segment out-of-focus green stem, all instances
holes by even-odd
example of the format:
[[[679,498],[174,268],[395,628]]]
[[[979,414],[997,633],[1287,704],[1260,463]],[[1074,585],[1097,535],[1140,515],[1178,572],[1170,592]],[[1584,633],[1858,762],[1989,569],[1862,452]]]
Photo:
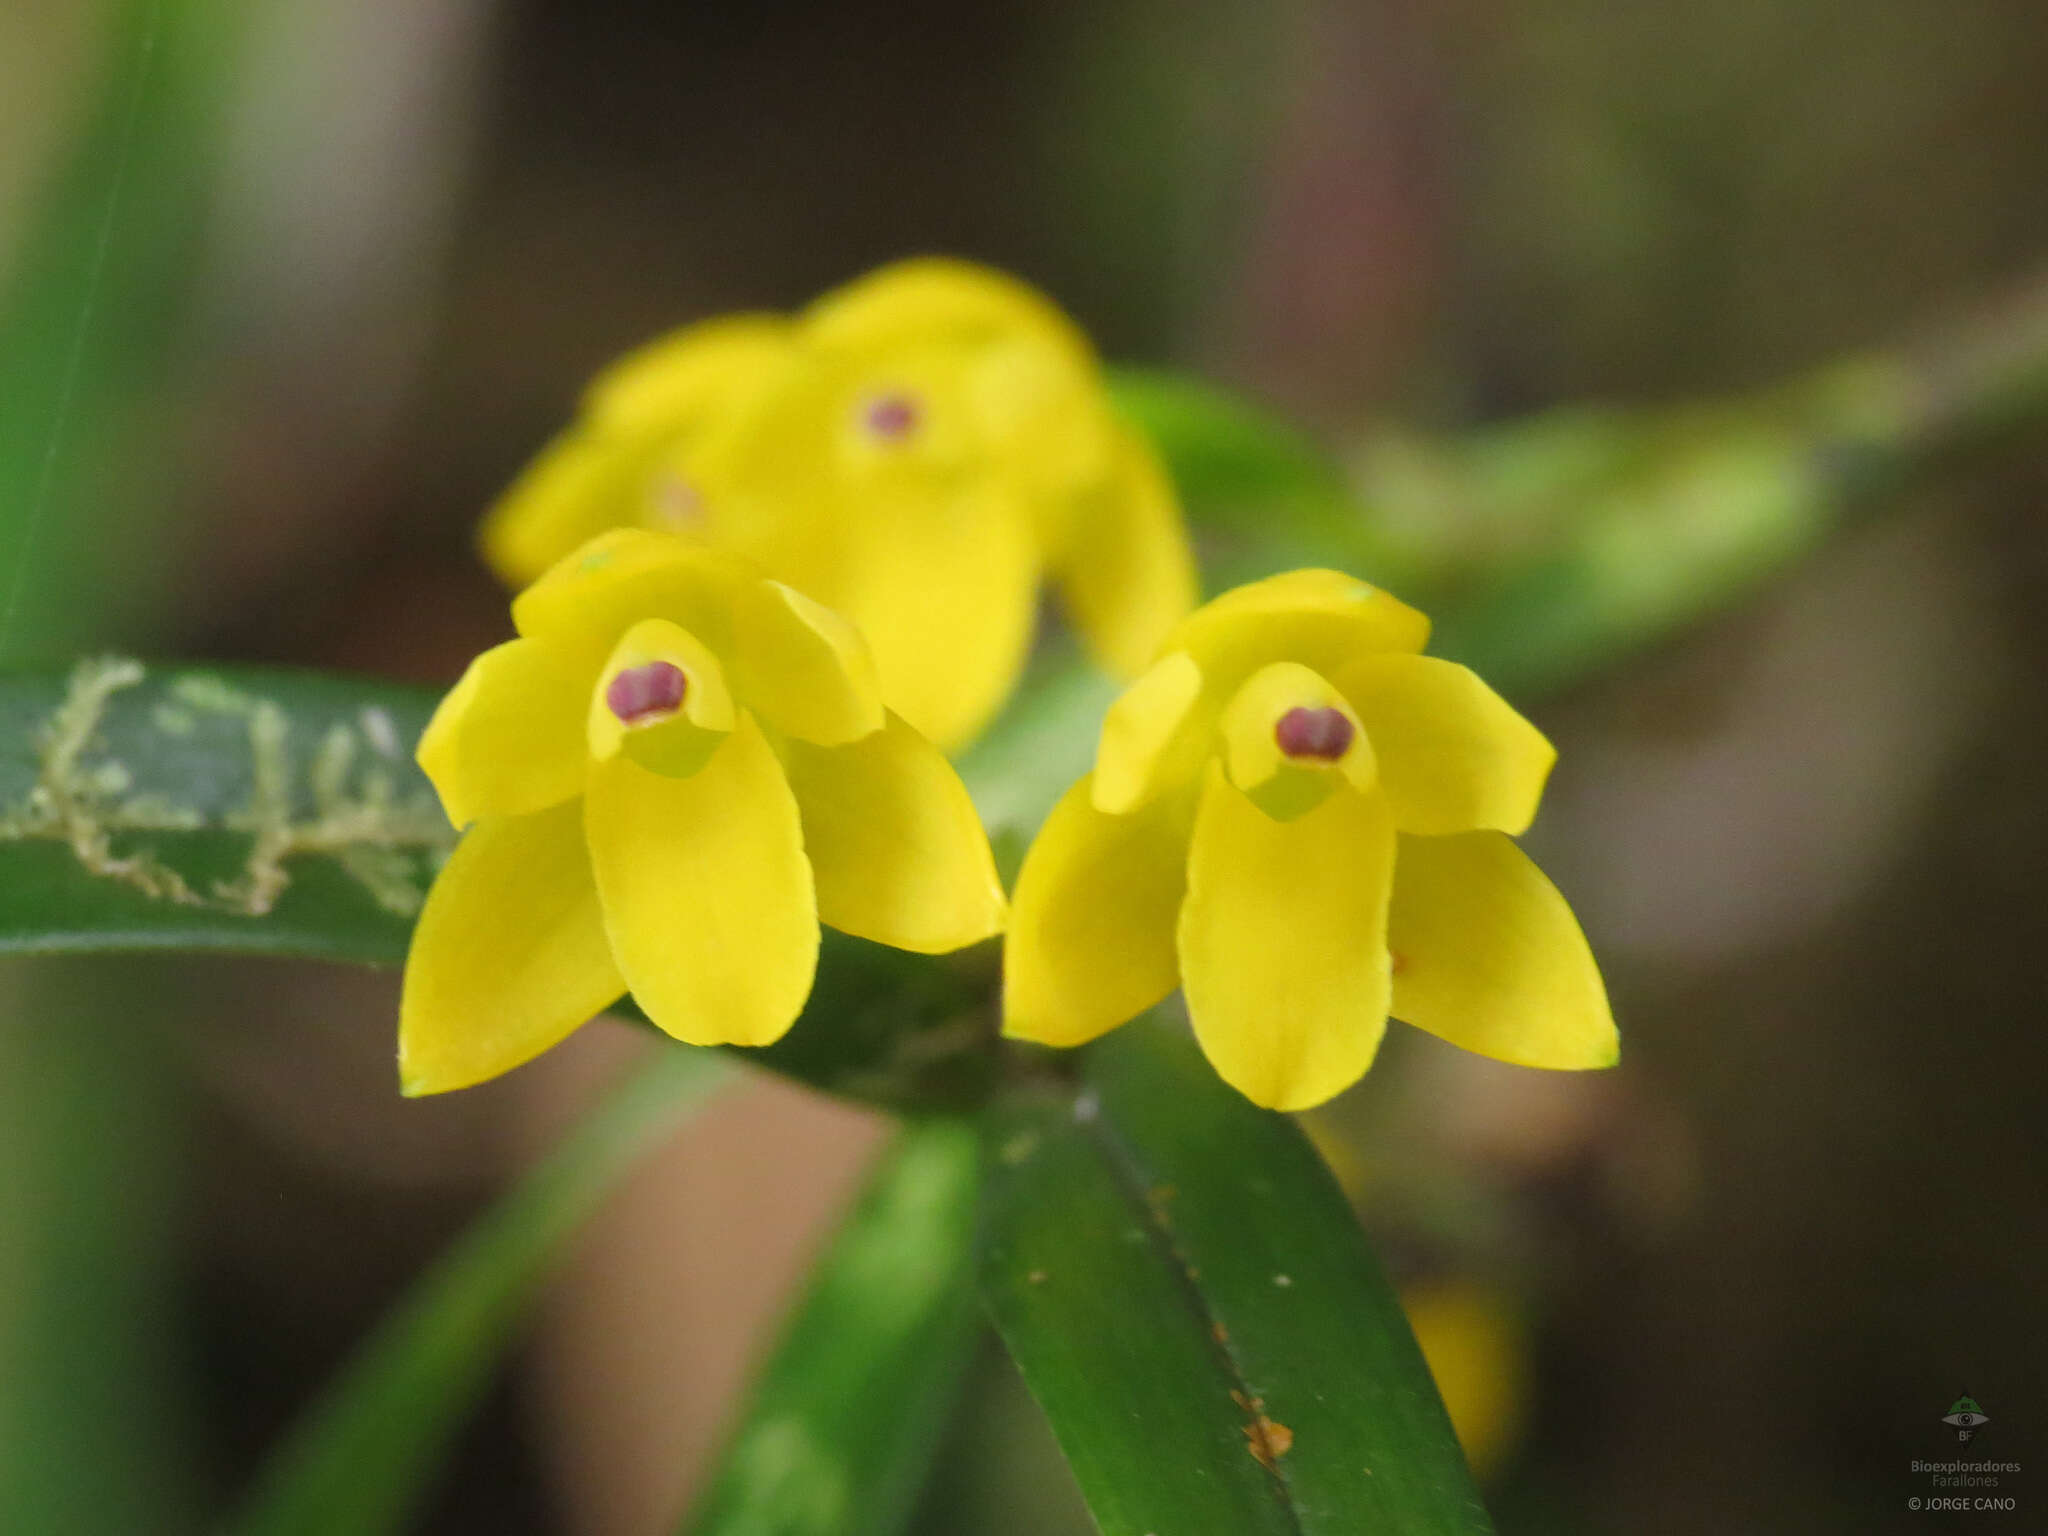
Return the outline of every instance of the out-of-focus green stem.
[[[1439,621],[1432,650],[1471,663],[1508,691],[1525,696],[1569,684],[1726,607],[1779,574],[1906,482],[1995,435],[2048,415],[2048,274],[2005,299],[1893,349],[1854,356],[1750,394],[1658,410],[1570,406],[1447,439],[1380,430],[1356,447],[1348,485],[1307,452],[1298,433],[1213,389],[1169,376],[1129,371],[1116,378],[1119,402],[1161,444],[1209,546],[1209,570],[1220,586],[1308,560],[1345,567],[1430,610]]]
[[[1985,441],[2048,414],[2048,275],[1955,324],[1937,327],[1895,350],[1854,357],[1750,395],[1661,411],[1560,410],[1439,445],[1378,438],[1359,457],[1367,521],[1401,547],[1419,599],[1439,613],[1435,650],[1472,663],[1510,691],[1526,695],[1570,684],[1739,600],[1791,566],[1853,520],[1886,504],[1899,488]]]
[[[107,35],[107,65],[99,99],[31,218],[0,295],[0,656],[12,661],[70,655],[85,645],[140,639],[174,566],[158,555],[166,520],[175,514],[178,449],[173,429],[187,314],[232,97],[227,87],[252,7],[250,0],[121,0]]]
[[[50,169],[7,257],[0,301],[0,659],[63,655],[138,630],[149,590],[169,569],[152,534],[170,507],[166,418],[185,291],[203,230],[201,193],[218,169],[226,64],[250,0],[120,0],[94,8],[102,55],[81,77],[80,130]],[[190,1405],[179,1379],[177,1210],[181,1095],[174,1064],[136,1019],[143,978],[100,966],[8,970],[0,980],[0,1400],[0,1531],[187,1531],[197,1520]]]
[[[553,1262],[626,1171],[728,1078],[726,1063],[708,1051],[670,1050],[658,1053],[478,1221],[392,1312],[268,1463],[247,1504],[225,1529],[237,1536],[371,1536],[404,1528],[444,1449],[495,1370],[510,1336]]]
[[[1915,389],[1905,451],[1919,462],[2048,416],[2048,273],[2044,273],[1956,325],[1935,330],[1906,354],[1905,369]]]

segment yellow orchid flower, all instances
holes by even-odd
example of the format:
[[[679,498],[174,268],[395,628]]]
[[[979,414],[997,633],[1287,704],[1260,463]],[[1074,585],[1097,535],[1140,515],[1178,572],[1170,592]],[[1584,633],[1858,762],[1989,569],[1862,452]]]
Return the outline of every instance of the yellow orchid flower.
[[[651,1022],[688,1044],[770,1044],[794,1022],[812,988],[821,922],[883,944],[932,954],[957,949],[1000,931],[1005,905],[985,835],[964,787],[939,751],[884,707],[867,646],[846,620],[728,555],[644,530],[614,530],[571,554],[512,603],[518,637],[479,656],[434,714],[417,752],[452,821],[468,828],[429,892],[408,956],[401,1003],[400,1074],[407,1094],[431,1093],[484,1081],[544,1051],[629,990]]]
[[[1191,614],[1167,639],[1160,659],[1110,707],[1093,769],[1057,805],[1025,857],[1005,952],[1005,1033],[1053,1046],[1080,1045],[1182,988],[1199,1043],[1221,1076],[1259,1105],[1290,1110],[1315,1106],[1356,1081],[1373,1062],[1389,1013],[1466,1048],[1518,1064],[1558,1068],[1604,1067],[1618,1058],[1618,1040],[1599,973],[1565,900],[1510,839],[1529,825],[1555,755],[1548,741],[1466,668],[1423,655],[1428,619],[1385,593],[1338,572],[1304,569],[1234,589]]]
[[[961,261],[927,258],[892,264],[824,297],[795,319],[741,315],[690,326],[629,356],[595,381],[576,423],[538,458],[487,517],[481,536],[486,558],[507,582],[526,582],[590,535],[618,525],[667,529],[737,552],[853,621],[872,645],[886,702],[949,751],[972,738],[1010,695],[1031,644],[1041,581],[1051,579],[1097,659],[1120,676],[1137,672],[1195,600],[1195,571],[1172,486],[1150,445],[1114,413],[1088,340],[1052,303],[1017,279]]]

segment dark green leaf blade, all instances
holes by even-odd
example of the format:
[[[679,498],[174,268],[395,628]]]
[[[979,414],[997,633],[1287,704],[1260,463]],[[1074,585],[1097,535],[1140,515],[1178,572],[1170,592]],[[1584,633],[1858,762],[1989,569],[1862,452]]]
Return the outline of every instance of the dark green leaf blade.
[[[678,1050],[659,1053],[468,1231],[370,1338],[351,1364],[271,1458],[241,1513],[227,1529],[235,1536],[369,1536],[402,1529],[444,1450],[486,1383],[535,1290],[567,1242],[636,1160],[710,1094],[728,1076],[724,1059],[707,1052]]]
[[[1259,1109],[1222,1083],[1184,1032],[1149,1019],[1115,1033],[1090,1049],[1085,1072],[1101,1103],[1096,1124],[1152,1203],[1225,1338],[1225,1347],[1268,1417],[1292,1431],[1292,1446],[1277,1466],[1308,1531],[1383,1530],[1411,1535],[1488,1532],[1490,1525],[1436,1389],[1395,1292],[1334,1178],[1291,1117]]]
[[[404,961],[418,905],[455,836],[411,753],[440,695],[432,690],[344,676],[244,667],[153,666],[101,657],[62,673],[0,675],[0,954],[195,949],[391,965]],[[743,1053],[747,1059],[826,1090],[889,1105],[957,1105],[985,1098],[995,1066],[985,1006],[993,947],[935,960],[828,932],[808,1016],[773,1046]]]
[[[1183,496],[1225,508],[1245,509],[1278,501],[1341,503],[1345,495],[1344,479],[1330,457],[1300,429],[1205,380],[1168,370],[1120,366],[1111,372],[1110,385],[1118,411],[1147,434],[1167,462]]]
[[[1081,1095],[1013,1110],[993,1164],[990,1216],[980,1272],[984,1301],[1055,1430],[1105,1536],[1201,1531],[1483,1536],[1491,1528],[1411,1331],[1342,1194],[1292,1121],[1254,1108],[1221,1083],[1184,1037],[1147,1019],[1090,1048]]]
[[[1111,372],[1110,385],[1118,410],[1150,439],[1165,461],[1192,522],[1203,537],[1205,577],[1211,591],[1296,566],[1328,565],[1350,570],[1404,595],[1423,585],[1410,548],[1367,512],[1341,461],[1297,426],[1216,384],[1171,370],[1121,367]]]
[[[972,1244],[980,1181],[978,1136],[965,1122],[934,1119],[910,1124],[884,1159],[818,1268],[806,1295],[756,1386],[752,1404],[687,1529],[695,1536],[892,1536],[908,1517],[974,1343]]]
[[[454,837],[410,752],[437,698],[425,689],[318,674],[247,668],[146,667],[131,661],[100,657],[68,673],[0,677],[0,951],[208,948],[382,963],[401,961],[425,886]]]
[[[1232,1392],[1242,1390],[1181,1267],[1176,1263],[1139,1195],[1112,1164],[1096,1131],[1076,1119],[1072,1099],[1062,1096],[1013,1105],[993,1117],[990,1195],[978,1270],[982,1301],[1054,1430],[1103,1536],[1144,1536],[1156,1532],[1230,1532],[1234,1536],[1297,1536],[1300,1530],[1279,1488],[1249,1452]]]

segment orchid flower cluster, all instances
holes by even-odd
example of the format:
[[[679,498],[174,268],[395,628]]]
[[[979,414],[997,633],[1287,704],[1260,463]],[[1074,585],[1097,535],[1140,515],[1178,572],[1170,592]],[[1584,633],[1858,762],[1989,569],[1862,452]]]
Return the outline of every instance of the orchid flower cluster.
[[[1391,1015],[1487,1056],[1552,1069],[1609,1065],[1618,1041],[1596,965],[1564,899],[1512,841],[1532,819],[1555,753],[1541,734],[1466,668],[1423,655],[1429,621],[1387,593],[1333,570],[1289,571],[1196,605],[1195,566],[1172,485],[1151,445],[1116,413],[1089,343],[1049,301],[1011,278],[962,263],[924,259],[882,269],[791,317],[741,316],[688,327],[617,364],[484,522],[485,557],[513,585],[516,638],[477,657],[427,727],[418,757],[463,836],[429,893],[407,964],[400,1023],[400,1077],[409,1094],[461,1088],[530,1060],[628,992],[655,1026],[690,1044],[768,1045],[797,1022],[813,985],[822,925],[903,950],[942,954],[1003,935],[1003,1031],[1056,1048],[1082,1044],[1182,990],[1197,1038],[1220,1075],[1257,1104],[1292,1111],[1328,1100],[1368,1070]],[[946,755],[975,738],[1017,686],[1047,583],[1101,665],[1132,680],[1104,717],[1094,767],[1051,812],[1006,900],[980,819]]]

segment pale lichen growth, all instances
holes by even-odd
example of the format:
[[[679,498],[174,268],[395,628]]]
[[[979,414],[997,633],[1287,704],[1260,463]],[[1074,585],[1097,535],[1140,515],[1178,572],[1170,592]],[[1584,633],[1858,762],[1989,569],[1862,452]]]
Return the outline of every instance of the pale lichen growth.
[[[80,761],[96,734],[109,698],[120,690],[137,685],[145,674],[140,663],[125,658],[100,658],[82,662],[73,672],[67,694],[37,737],[39,773],[13,836],[51,836],[66,841],[80,865],[95,875],[124,883],[152,898],[190,905],[202,903],[183,877],[146,850],[119,857],[113,852],[111,837],[115,827],[102,813],[114,777],[105,771],[110,766],[119,769],[122,789],[133,780],[119,764],[82,767]]]
[[[378,706],[367,706],[361,711],[360,720],[364,736],[379,755],[391,760],[398,760],[403,754],[403,744],[389,712]]]
[[[401,801],[389,770],[373,765],[351,779],[362,740],[381,758],[397,757],[397,730],[387,712],[372,708],[361,712],[362,737],[349,724],[332,724],[308,767],[311,817],[295,817],[289,719],[279,704],[243,692],[208,674],[181,674],[149,716],[152,727],[182,741],[199,732],[199,713],[246,719],[251,789],[247,806],[219,818],[155,792],[130,795],[137,771],[110,757],[88,762],[113,695],[142,683],[145,669],[132,659],[101,658],[79,664],[64,698],[36,736],[37,780],[21,805],[0,808],[0,840],[51,839],[65,842],[83,869],[162,901],[256,916],[269,912],[290,884],[289,860],[306,855],[330,856],[384,908],[409,917],[421,904],[419,857],[444,858],[454,835],[429,795],[417,794]],[[149,847],[117,854],[114,837],[148,831],[199,831],[214,827],[248,833],[249,847],[240,873],[201,892]]]
[[[191,737],[197,730],[197,720],[190,710],[168,703],[159,703],[152,711],[151,717],[154,727],[163,734],[178,738]]]

